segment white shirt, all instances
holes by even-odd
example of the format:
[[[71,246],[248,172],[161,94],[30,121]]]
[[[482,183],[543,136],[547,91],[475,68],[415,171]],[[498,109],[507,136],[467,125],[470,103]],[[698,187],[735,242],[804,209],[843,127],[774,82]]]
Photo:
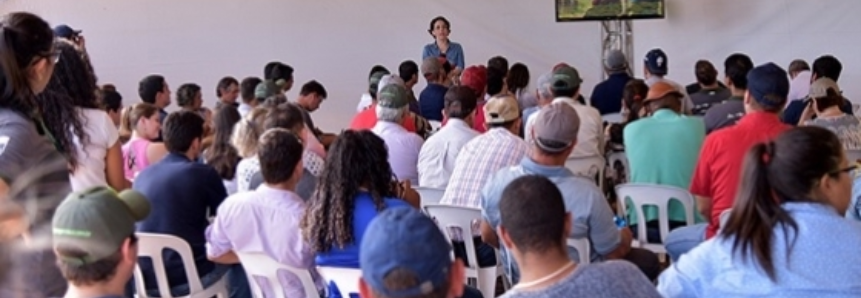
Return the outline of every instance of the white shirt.
[[[247,113],[248,114],[253,108],[255,108],[250,105],[243,102],[241,102],[237,110],[243,119]]]
[[[650,87],[655,83],[662,81],[671,85],[679,92],[683,94],[682,105],[682,109],[686,115],[692,115],[692,109],[694,106],[692,100],[688,94],[685,87],[676,82],[657,76],[653,75],[644,81]]]
[[[97,109],[91,109],[86,108],[78,110],[83,119],[84,131],[89,137],[86,144],[81,144],[81,140],[75,135],[73,139],[77,149],[78,165],[74,173],[70,174],[70,180],[73,191],[80,191],[95,186],[108,186],[106,178],[106,156],[109,149],[117,143],[119,135],[117,129],[111,119],[105,111]]]
[[[791,101],[798,100],[806,98],[809,94],[810,87],[811,83],[811,71],[801,71],[795,78],[790,81],[790,88],[788,96],[787,107]]]
[[[465,123],[462,119],[450,118],[444,127],[430,137],[423,146],[419,155],[417,168],[419,177],[419,186],[426,187],[443,189],[447,187],[450,178],[455,166],[456,159],[461,149],[471,140],[481,134]]]
[[[359,102],[357,106],[357,112],[361,112],[371,106],[373,102],[373,100],[370,94],[368,93],[364,93],[361,97]]]
[[[418,185],[418,174],[417,167],[418,159],[423,143],[423,139],[416,134],[408,131],[399,124],[385,121],[378,121],[371,131],[380,137],[384,140],[388,149],[388,160],[393,172],[400,181],[409,180],[413,185]]]

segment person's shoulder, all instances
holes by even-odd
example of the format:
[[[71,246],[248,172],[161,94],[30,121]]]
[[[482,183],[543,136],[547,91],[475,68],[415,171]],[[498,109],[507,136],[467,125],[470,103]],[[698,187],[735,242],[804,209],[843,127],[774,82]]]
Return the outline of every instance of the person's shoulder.
[[[589,274],[597,277],[604,276],[611,276],[618,277],[642,275],[641,271],[631,262],[620,260],[607,260],[607,261],[585,265],[582,269],[583,274]]]
[[[390,208],[400,208],[404,207],[411,208],[413,207],[408,203],[405,201],[401,199],[392,197],[386,197],[388,198],[384,198],[384,201],[387,209]]]

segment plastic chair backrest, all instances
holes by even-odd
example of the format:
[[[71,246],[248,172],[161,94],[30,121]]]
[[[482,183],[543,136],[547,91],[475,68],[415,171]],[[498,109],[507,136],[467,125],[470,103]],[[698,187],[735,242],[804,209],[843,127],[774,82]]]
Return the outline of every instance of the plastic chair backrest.
[[[578,252],[579,258],[579,264],[589,264],[591,261],[591,244],[588,238],[567,238],[567,246],[575,248]]]
[[[603,121],[607,122],[608,123],[621,123],[623,120],[621,113],[610,113],[612,114],[607,114],[602,116]]]
[[[424,187],[414,187],[414,190],[418,192],[421,198],[421,203],[422,207],[429,205],[434,205],[439,204],[445,192],[445,189],[441,189]]]
[[[671,186],[648,184],[629,184],[621,184],[616,187],[616,191],[620,204],[617,204],[624,214],[627,214],[626,198],[631,199],[637,216],[638,240],[641,244],[648,244],[646,219],[642,207],[648,205],[657,207],[659,215],[659,227],[661,243],[664,243],[666,237],[669,233],[669,222],[668,209],[670,200],[676,200],[683,204],[687,225],[693,225],[694,221],[694,198],[687,190]]]
[[[476,220],[481,220],[481,209],[449,205],[428,205],[424,207],[427,214],[436,220],[437,224],[448,241],[452,241],[450,233],[448,231],[450,227],[459,227],[463,232],[467,261],[471,270],[479,269],[474,241],[472,241],[472,222]]]
[[[623,167],[624,173],[624,177],[623,182],[626,183],[630,180],[630,167],[628,161],[627,156],[625,152],[614,152],[608,155],[608,163],[611,169],[616,170],[616,164],[619,163]]]
[[[167,275],[162,254],[165,249],[169,249],[174,251],[181,257],[188,281],[189,293],[194,293],[201,292],[203,289],[194,260],[190,246],[184,239],[172,235],[148,233],[136,233],[138,240],[138,257],[148,257],[152,259],[152,266],[154,271],[158,289],[161,297],[172,297],[167,279]],[[139,264],[135,269],[134,279],[138,297],[146,298],[146,288]]]
[[[319,296],[316,286],[309,271],[282,264],[265,254],[260,252],[248,253],[244,253],[236,252],[245,271],[253,297],[259,298],[263,298],[265,292],[257,282],[256,277],[264,278],[268,281],[269,289],[275,297],[287,297],[283,289],[289,286],[282,284],[277,274],[282,271],[286,271],[296,276],[301,283],[306,297],[310,298]]]
[[[317,268],[318,272],[322,275],[324,279],[335,283],[343,297],[347,297],[352,293],[359,294],[359,281],[362,275],[361,269],[351,268],[327,267],[321,266]]]

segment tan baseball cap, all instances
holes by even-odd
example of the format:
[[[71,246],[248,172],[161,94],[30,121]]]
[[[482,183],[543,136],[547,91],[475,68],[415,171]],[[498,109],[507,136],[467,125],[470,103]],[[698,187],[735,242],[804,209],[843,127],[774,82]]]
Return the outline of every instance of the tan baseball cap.
[[[485,122],[488,124],[499,124],[504,123],[518,119],[520,116],[519,106],[517,101],[512,95],[499,95],[490,98],[484,106],[483,110],[485,117]]]

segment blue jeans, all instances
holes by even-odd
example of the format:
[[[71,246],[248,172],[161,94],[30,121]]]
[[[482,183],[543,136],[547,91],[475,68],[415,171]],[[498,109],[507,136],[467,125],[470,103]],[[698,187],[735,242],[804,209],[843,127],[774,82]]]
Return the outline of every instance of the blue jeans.
[[[665,247],[668,254],[673,262],[676,262],[680,256],[696,247],[698,245],[705,241],[705,233],[708,225],[704,223],[690,226],[682,227],[672,230],[666,238]]]

